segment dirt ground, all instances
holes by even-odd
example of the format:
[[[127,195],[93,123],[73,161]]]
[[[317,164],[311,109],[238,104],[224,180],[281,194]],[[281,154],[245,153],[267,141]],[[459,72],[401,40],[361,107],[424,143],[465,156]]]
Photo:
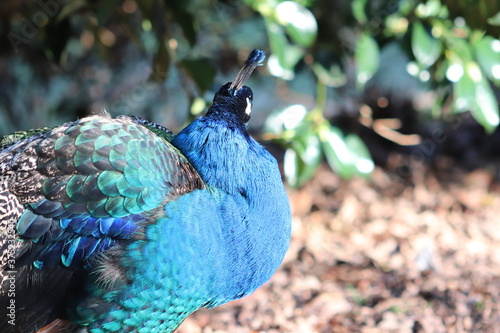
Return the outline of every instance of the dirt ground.
[[[289,190],[293,214],[293,235],[291,245],[283,265],[269,282],[252,295],[213,310],[202,310],[189,317],[179,329],[178,333],[209,333],[350,332],[500,332],[500,195],[500,184],[495,181],[494,169],[483,169],[468,173],[452,168],[452,163],[443,159],[437,168],[412,164],[411,174],[397,167],[376,170],[370,180],[341,180],[324,167],[312,182],[300,190]]]

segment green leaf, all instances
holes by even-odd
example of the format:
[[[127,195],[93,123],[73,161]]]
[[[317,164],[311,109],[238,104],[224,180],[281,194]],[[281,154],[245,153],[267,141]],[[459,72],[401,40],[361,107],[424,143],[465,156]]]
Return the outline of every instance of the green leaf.
[[[323,151],[331,168],[340,176],[345,179],[355,176],[361,176],[365,177],[370,175],[374,168],[374,164],[370,154],[364,142],[355,134],[349,134],[344,137],[339,129],[329,125],[322,128],[320,135]]]
[[[413,24],[413,28],[411,42],[412,51],[415,57],[420,63],[426,67],[429,67],[434,64],[442,53],[442,46],[441,42],[428,33],[422,24],[422,23],[417,21]]]
[[[367,0],[353,0],[352,3],[352,11],[353,15],[357,21],[361,24],[364,24],[368,22],[368,19],[365,12],[365,8],[366,6]]]
[[[500,40],[494,38],[490,36],[484,36],[475,43],[474,43],[472,47],[474,52],[475,58],[484,72],[491,80],[496,81],[500,80],[500,73],[498,73],[500,70]]]
[[[357,174],[363,176],[369,176],[373,172],[374,168],[374,163],[370,153],[364,142],[357,135],[353,134],[348,134],[345,139],[346,145],[352,156],[353,164]]]
[[[257,0],[244,0],[244,4],[245,3],[249,6],[253,8],[255,8],[259,1]]]
[[[493,92],[487,80],[483,78],[476,86],[476,93],[475,106],[473,114],[474,118],[484,127],[487,132],[491,134],[496,128],[499,124],[500,121],[499,116],[499,107],[497,101]]]
[[[188,74],[195,82],[201,94],[211,88],[216,74],[216,70],[212,65],[207,59],[185,59],[180,62],[180,65],[185,69]]]
[[[357,68],[357,78],[358,88],[362,88],[365,84],[376,72],[378,70],[380,58],[380,53],[379,48],[377,43],[371,36],[366,33],[362,33],[360,37],[356,46],[355,53],[355,57]]]
[[[454,85],[454,106],[457,111],[465,111],[469,110],[477,122],[489,133],[493,132],[500,122],[498,104],[489,84],[487,80],[481,75],[481,71],[476,62],[470,62],[466,64],[464,73],[460,79]]]
[[[314,15],[305,7],[293,1],[285,1],[278,4],[275,9],[275,15],[277,22],[283,26],[293,42],[301,46],[308,47],[314,43],[317,33],[317,24]]]
[[[453,86],[454,94],[454,104],[455,110],[460,112],[467,111],[472,109],[475,98],[475,83],[469,74],[465,70],[461,75],[459,79],[455,82]]]
[[[285,55],[285,49],[287,42],[283,27],[276,23],[268,19],[265,19],[266,28],[269,39],[270,47],[272,52],[271,53],[277,57],[280,63],[284,63]]]
[[[293,70],[296,65],[303,57],[305,53],[303,50],[298,47],[294,45],[286,44],[284,48],[284,53],[285,55],[282,63],[285,69]]]
[[[500,11],[493,16],[487,19],[487,23],[491,25],[498,26],[500,26]]]
[[[323,130],[320,136],[324,153],[328,163],[333,171],[337,173],[341,177],[345,179],[350,178],[354,175],[356,171],[353,165],[353,162],[351,154],[346,144],[345,139],[342,134],[336,127],[329,126]]]
[[[194,98],[194,99],[191,104],[190,111],[192,115],[198,115],[202,113],[205,108],[207,103],[206,102],[203,98],[199,97]]]
[[[302,126],[299,131],[295,135],[290,148],[287,149],[285,153],[284,164],[284,171],[288,184],[293,187],[299,187],[311,179],[317,170],[322,161],[321,143],[317,135],[312,130],[312,126]]]
[[[87,6],[87,1],[85,0],[76,0],[69,2],[63,6],[56,19],[57,21],[61,21],[77,12],[86,6]]]
[[[320,63],[315,62],[312,67],[314,72],[320,81],[327,86],[337,88],[342,86],[346,84],[347,80],[345,73],[343,73],[338,65],[332,65],[330,70],[325,69]]]
[[[299,158],[295,150],[290,148],[285,151],[284,160],[284,173],[288,184],[293,187],[298,187],[299,181],[298,182],[299,172]]]
[[[394,37],[403,37],[406,33],[408,29],[408,21],[406,17],[402,16],[400,12],[386,16],[384,24],[386,28],[384,30],[384,35]]]
[[[415,12],[417,16],[422,18],[433,17],[438,16],[441,11],[442,7],[441,2],[440,0],[428,0],[424,3],[420,3],[417,7],[415,11]]]
[[[451,56],[460,59],[461,62],[467,62],[473,60],[473,54],[472,49],[469,43],[463,38],[457,37],[450,34],[447,40],[447,45],[451,52],[452,50]],[[447,57],[449,52],[447,52]]]
[[[295,104],[286,107],[280,110],[275,111],[270,114],[266,120],[265,125],[265,131],[277,135],[281,135],[283,131],[290,130],[294,130],[303,124],[303,121],[308,111],[305,106],[299,104]]]
[[[301,186],[312,178],[321,163],[321,157],[322,159],[320,141],[316,135],[310,131],[310,127],[306,130],[298,135],[292,145],[292,149],[296,151],[298,157],[297,179],[297,186]]]
[[[271,74],[278,77],[288,80],[293,79],[294,73],[293,69],[298,62],[304,55],[304,51],[297,46],[288,44],[283,27],[268,19],[265,20],[270,44],[271,52],[268,62],[268,67]]]

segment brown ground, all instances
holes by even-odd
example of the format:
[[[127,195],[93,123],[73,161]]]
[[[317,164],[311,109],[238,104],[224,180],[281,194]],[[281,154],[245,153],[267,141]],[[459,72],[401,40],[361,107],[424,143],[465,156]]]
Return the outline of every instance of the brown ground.
[[[342,181],[326,169],[321,170],[312,182],[299,191],[289,191],[294,216],[292,243],[283,265],[269,282],[252,295],[213,310],[202,310],[188,318],[177,333],[208,333],[291,332],[296,333],[323,332],[500,332],[500,184],[495,183],[493,173],[486,170],[480,170],[470,173],[449,169],[449,163],[443,162],[438,169],[412,165],[413,175],[409,178],[400,177],[397,172],[376,170],[370,181],[360,180]]]

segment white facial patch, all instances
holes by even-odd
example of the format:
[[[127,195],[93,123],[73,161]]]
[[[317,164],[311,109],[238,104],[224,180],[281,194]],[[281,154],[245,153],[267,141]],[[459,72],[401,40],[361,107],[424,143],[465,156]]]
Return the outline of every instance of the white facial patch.
[[[246,98],[247,104],[245,111],[245,113],[249,116],[251,112],[252,103],[250,102],[249,98]]]

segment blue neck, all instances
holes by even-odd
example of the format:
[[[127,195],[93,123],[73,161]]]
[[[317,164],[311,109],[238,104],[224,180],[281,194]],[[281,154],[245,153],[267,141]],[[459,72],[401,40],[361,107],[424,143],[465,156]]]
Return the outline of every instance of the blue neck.
[[[175,137],[172,143],[184,154],[199,173],[207,185],[223,190],[237,201],[245,200],[247,204],[245,208],[241,206],[243,221],[228,221],[244,233],[251,250],[242,248],[251,256],[245,256],[244,260],[250,261],[252,266],[260,273],[253,276],[240,277],[246,284],[250,284],[248,294],[269,279],[281,262],[289,244],[291,215],[287,197],[276,160],[260,145],[252,138],[248,134],[244,126],[228,117],[221,119],[218,112],[210,112],[209,115],[191,123]],[[243,258],[234,258],[235,263]],[[242,254],[233,252],[236,257]]]
[[[216,109],[212,108],[210,115],[195,121],[182,130],[174,139],[172,143],[183,153],[198,172],[207,185],[221,189],[230,194],[235,194],[255,184],[248,184],[254,175],[255,161],[263,156],[272,158],[259,144],[248,135],[246,128],[233,117],[229,117]],[[265,171],[261,178],[267,175],[268,171]]]

